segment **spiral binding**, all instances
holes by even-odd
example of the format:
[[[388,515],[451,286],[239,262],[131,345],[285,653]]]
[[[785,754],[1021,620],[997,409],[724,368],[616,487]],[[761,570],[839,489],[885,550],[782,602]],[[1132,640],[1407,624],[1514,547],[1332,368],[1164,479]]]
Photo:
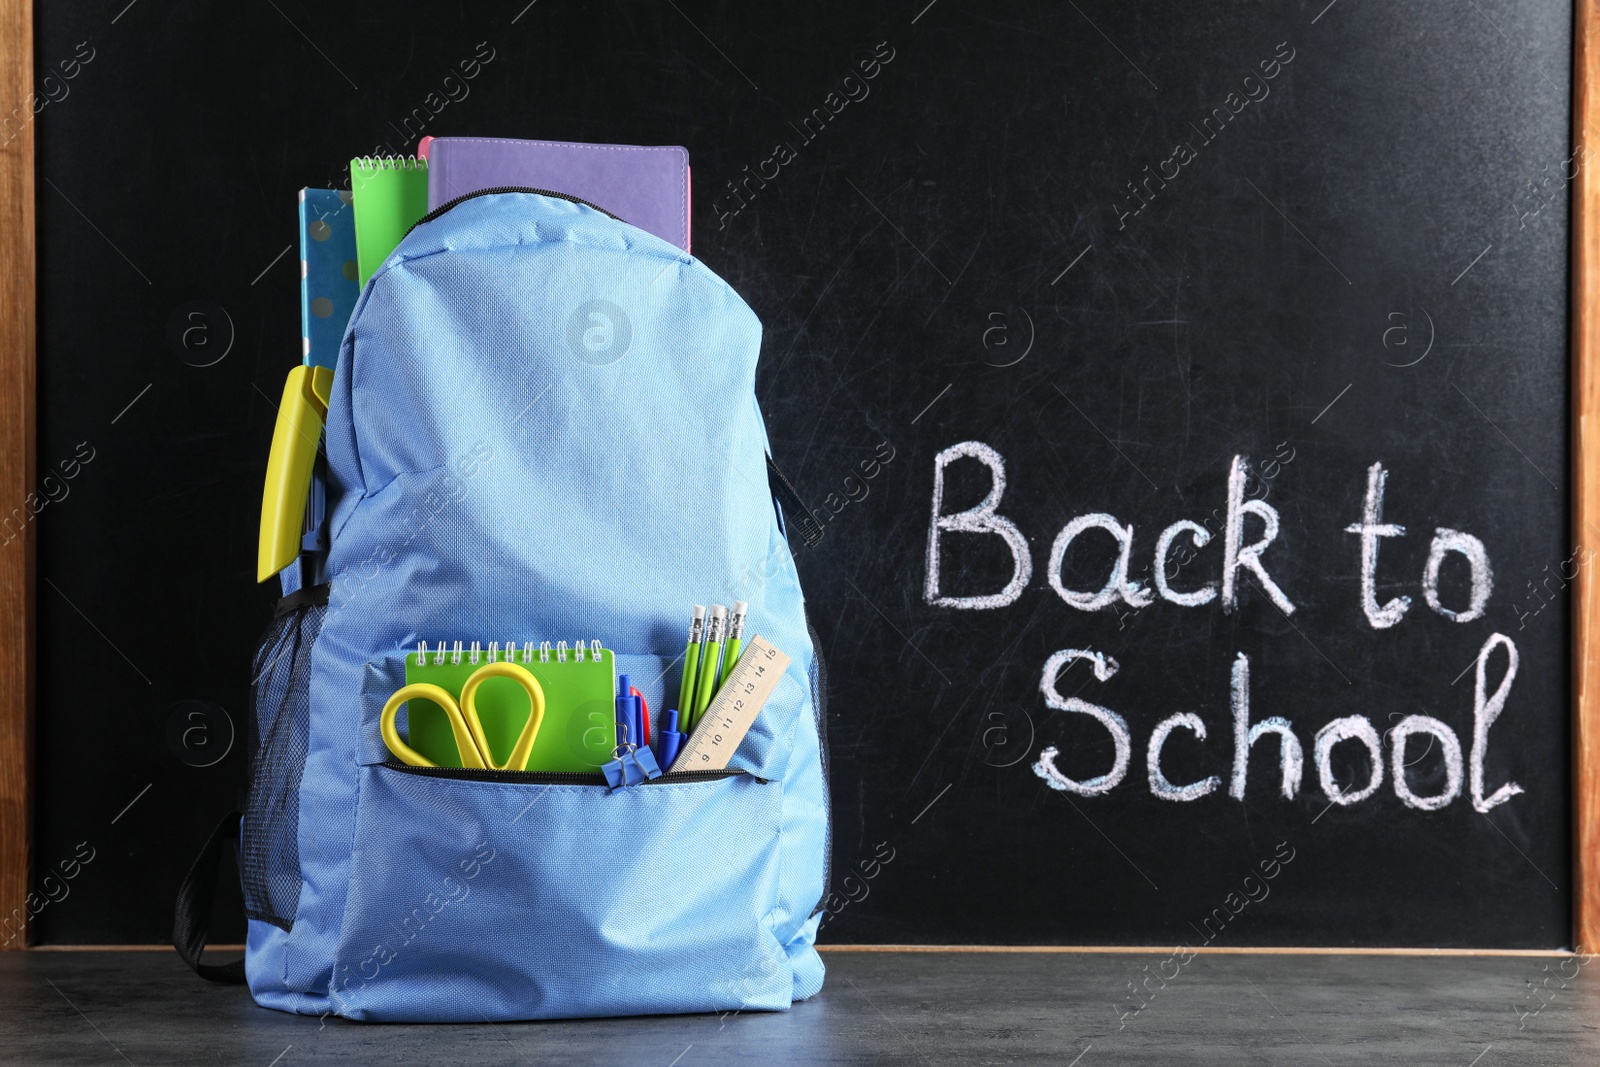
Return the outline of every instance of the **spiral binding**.
[[[451,647],[441,640],[431,652],[427,641],[419,641],[417,648],[417,665],[444,665],[447,661],[455,666],[464,662],[474,665],[484,662],[515,662],[518,655],[518,646],[516,641],[489,642],[486,651],[477,640],[464,650],[464,642],[456,640]],[[601,661],[603,648],[600,640],[592,640],[586,644],[580,640],[570,647],[566,641],[557,642],[554,649],[549,641],[538,642],[537,648],[532,641],[522,642],[520,656],[521,663],[539,662],[546,663],[551,662],[553,650],[557,662],[567,662],[570,657],[574,662]]]
[[[420,169],[427,170],[427,160],[412,156],[395,156],[393,157],[358,157],[352,161],[352,168],[384,169],[391,170],[403,169],[412,170]]]

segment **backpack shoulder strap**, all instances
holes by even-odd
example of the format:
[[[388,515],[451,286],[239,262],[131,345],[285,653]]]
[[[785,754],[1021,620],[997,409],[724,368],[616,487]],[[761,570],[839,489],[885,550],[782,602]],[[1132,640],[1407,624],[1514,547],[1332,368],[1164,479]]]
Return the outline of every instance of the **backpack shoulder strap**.
[[[815,518],[792,484],[768,454],[766,461],[770,489],[779,506],[780,525],[785,526],[787,521],[794,521],[806,548],[814,548],[824,537],[825,529]]]
[[[201,961],[210,929],[220,859],[225,845],[229,846],[237,866],[241,813],[234,810],[223,817],[198,855],[180,885],[175,908],[173,944],[182,959],[201,977],[209,981],[226,984],[243,984],[246,979],[243,959],[223,964],[206,964]]]

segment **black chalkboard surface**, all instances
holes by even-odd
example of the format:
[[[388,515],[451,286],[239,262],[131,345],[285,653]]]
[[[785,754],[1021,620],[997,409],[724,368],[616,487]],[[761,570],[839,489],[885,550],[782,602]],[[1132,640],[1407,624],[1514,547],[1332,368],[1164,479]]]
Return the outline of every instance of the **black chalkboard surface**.
[[[835,852],[824,942],[1555,947],[1569,942],[1568,580],[1593,552],[1567,532],[1567,217],[1570,10],[1558,4],[1353,5],[927,3],[805,6],[673,4],[138,4],[41,8],[38,61],[81,60],[39,117],[40,467],[76,464],[40,522],[39,864],[94,854],[36,921],[46,942],[162,941],[182,867],[239,788],[249,654],[274,597],[252,577],[262,467],[283,375],[299,357],[295,192],[340,185],[352,154],[411,149],[419,132],[684,145],[693,156],[695,252],[745,296],[767,326],[758,385],[776,455],[828,531],[799,561],[828,667]],[[441,80],[484,48],[493,53],[463,93]]]

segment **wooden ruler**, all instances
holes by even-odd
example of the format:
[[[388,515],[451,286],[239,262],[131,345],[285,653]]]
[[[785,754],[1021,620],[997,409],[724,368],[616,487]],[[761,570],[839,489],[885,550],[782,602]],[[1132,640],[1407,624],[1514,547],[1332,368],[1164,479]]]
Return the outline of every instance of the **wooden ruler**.
[[[743,650],[731,674],[726,677],[693,733],[674,761],[672,773],[724,769],[789,665],[790,658],[759,636],[755,636]]]

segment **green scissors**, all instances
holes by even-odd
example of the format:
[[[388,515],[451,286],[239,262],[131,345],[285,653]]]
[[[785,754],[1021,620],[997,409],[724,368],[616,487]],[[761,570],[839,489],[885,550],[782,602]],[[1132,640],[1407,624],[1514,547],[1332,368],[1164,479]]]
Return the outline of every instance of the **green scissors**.
[[[459,703],[445,688],[429,683],[411,683],[392,694],[381,712],[381,734],[390,752],[407,765],[425,767],[440,766],[407,745],[400,737],[395,722],[399,707],[409,700],[426,700],[440,706],[450,723],[463,769],[525,770],[544,716],[545,698],[541,685],[531,672],[511,661],[490,662],[475,671],[463,685]],[[530,701],[530,714],[505,764],[496,764],[476,708],[476,692],[482,683],[493,677],[510,678],[526,692]]]

